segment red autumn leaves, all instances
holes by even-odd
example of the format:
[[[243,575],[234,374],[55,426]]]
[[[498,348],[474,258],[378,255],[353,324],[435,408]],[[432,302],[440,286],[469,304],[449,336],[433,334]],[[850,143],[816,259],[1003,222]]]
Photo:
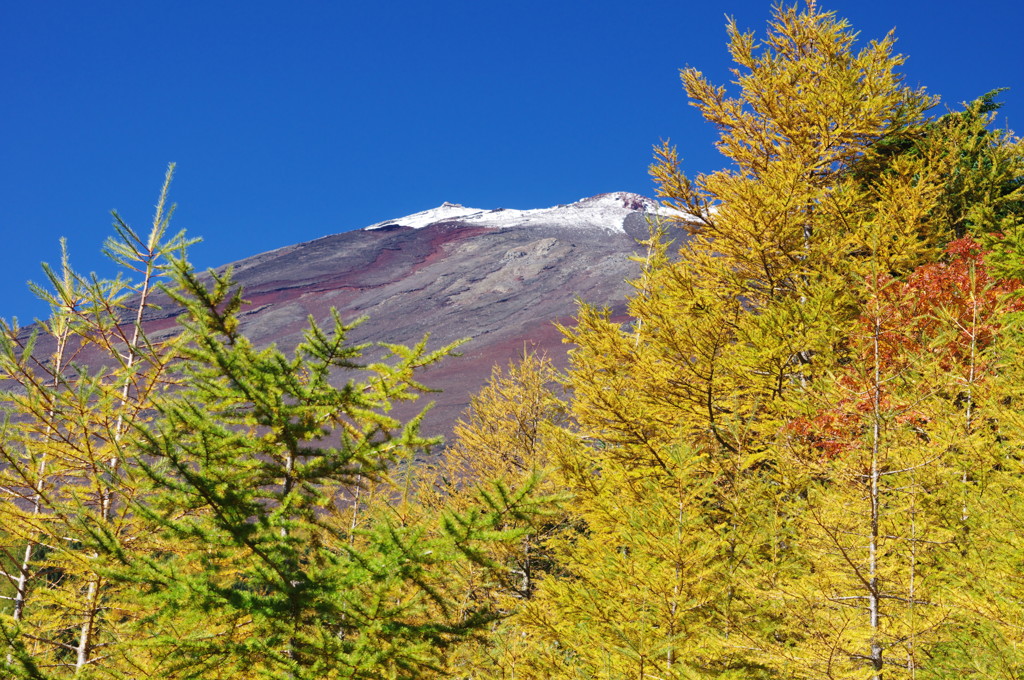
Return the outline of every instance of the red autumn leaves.
[[[787,429],[814,458],[828,460],[859,446],[870,417],[884,418],[888,425],[901,426],[927,440],[927,427],[934,418],[934,396],[957,412],[966,408],[972,393],[986,380],[999,356],[991,351],[995,341],[1004,328],[1009,313],[1024,309],[1024,300],[1012,294],[1020,288],[1019,280],[994,280],[985,261],[986,252],[969,236],[949,243],[942,261],[921,265],[902,281],[885,274],[866,281],[866,300],[831,377],[835,385],[831,404],[815,404],[806,415],[793,420]]]

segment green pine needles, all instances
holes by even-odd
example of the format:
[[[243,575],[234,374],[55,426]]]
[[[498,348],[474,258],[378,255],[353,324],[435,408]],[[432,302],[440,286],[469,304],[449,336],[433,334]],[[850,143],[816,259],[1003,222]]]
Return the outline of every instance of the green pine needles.
[[[344,340],[349,329],[335,313],[330,332],[311,322],[304,341],[290,358],[275,348],[257,349],[240,333],[237,314],[243,302],[229,275],[213,275],[211,288],[182,265],[174,298],[185,308],[182,360],[175,368],[185,388],[157,405],[156,426],[139,429],[140,465],[156,489],[139,506],[175,548],[158,559],[147,559],[147,575],[158,605],[157,628],[172,650],[173,667],[185,670],[183,677],[240,677],[253,672],[258,677],[379,677],[383,666],[398,677],[419,677],[419,667],[437,665],[433,650],[458,633],[458,621],[435,622],[445,611],[444,595],[428,573],[438,558],[411,533],[388,526],[354,535],[349,515],[356,510],[342,501],[359,483],[382,480],[389,468],[429,442],[418,434],[419,416],[404,425],[386,413],[394,400],[411,400],[422,387],[413,380],[414,371],[450,353],[452,346],[428,353],[423,342],[412,348],[390,347],[395,359],[364,366],[357,362],[367,346],[348,346]],[[335,369],[365,372],[337,387],[330,383]],[[184,636],[182,623],[201,612]]]

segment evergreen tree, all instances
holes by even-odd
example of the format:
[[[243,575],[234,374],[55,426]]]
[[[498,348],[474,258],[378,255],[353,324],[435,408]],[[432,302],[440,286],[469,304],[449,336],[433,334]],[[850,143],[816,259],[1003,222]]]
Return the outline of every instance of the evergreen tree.
[[[55,311],[33,334],[5,323],[0,358],[5,383],[2,440],[3,574],[10,606],[0,620],[4,677],[355,678],[442,677],[454,647],[497,616],[492,600],[466,601],[448,574],[503,542],[517,542],[533,509],[526,490],[492,499],[485,509],[461,513],[439,509],[403,514],[395,471],[406,471],[416,449],[434,442],[419,435],[419,416],[404,424],[388,414],[394,401],[414,399],[425,390],[416,373],[450,352],[453,346],[427,352],[426,339],[414,347],[383,345],[384,357],[368,363],[360,359],[369,346],[346,343],[350,329],[336,313],[327,331],[313,322],[293,355],[253,346],[240,329],[241,294],[227,274],[196,275],[184,257],[185,237],[165,238],[171,210],[165,209],[169,171],[150,236],[143,239],[119,219],[106,251],[120,266],[142,274],[140,283],[81,277],[63,258],[61,270],[46,269],[54,291],[37,288]],[[183,308],[181,332],[148,338],[143,322],[159,285]],[[352,502],[362,486],[377,490],[376,503]]]
[[[304,340],[290,357],[273,347],[257,350],[241,332],[237,316],[243,302],[229,275],[211,273],[210,287],[179,261],[175,299],[185,309],[180,362],[174,367],[183,389],[155,403],[155,423],[137,428],[139,460],[154,486],[134,504],[136,511],[161,527],[161,539],[174,548],[153,558],[130,559],[123,575],[151,593],[147,601],[156,613],[143,624],[152,635],[152,655],[165,678],[420,678],[442,673],[451,647],[491,618],[486,601],[468,609],[458,604],[448,573],[482,541],[502,541],[501,517],[522,514],[514,497],[471,516],[449,514],[445,530],[431,529],[429,521],[389,513],[402,487],[389,481],[389,472],[411,461],[415,450],[431,442],[418,434],[421,415],[403,424],[388,414],[393,401],[413,399],[426,388],[415,380],[415,372],[447,355],[455,345],[428,352],[425,339],[413,348],[386,344],[387,355],[378,362],[359,363],[368,346],[348,346],[345,335],[352,329],[335,315],[329,331],[311,321]],[[384,484],[377,503],[359,509],[343,502],[359,484]],[[337,387],[339,369],[348,378]]]

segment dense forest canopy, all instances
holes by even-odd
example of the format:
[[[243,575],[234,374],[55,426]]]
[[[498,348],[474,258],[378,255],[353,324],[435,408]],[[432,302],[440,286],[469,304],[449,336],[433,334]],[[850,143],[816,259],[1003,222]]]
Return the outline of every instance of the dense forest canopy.
[[[572,344],[570,369],[561,374],[542,356],[496,369],[435,466],[410,464],[427,439],[390,415],[391,404],[423,393],[417,372],[455,349],[389,345],[380,361],[345,340],[351,324],[313,322],[294,353],[254,346],[238,328],[243,296],[229,274],[198,276],[187,262],[188,238],[169,232],[168,174],[149,234],[118,221],[105,250],[127,275],[106,281],[75,273],[66,254],[37,289],[52,315],[30,333],[3,323],[0,344],[3,420],[0,444],[1,647],[4,678],[1017,678],[1024,674],[1024,335],[1024,145],[993,125],[997,91],[938,116],[936,98],[904,84],[892,35],[859,47],[850,25],[812,3],[805,9],[778,7],[764,37],[728,28],[735,87],[714,85],[694,68],[681,72],[689,99],[718,131],[726,169],[690,178],[671,144],[658,147],[652,173],[664,202],[689,216],[684,229],[652,223],[626,326],[585,304],[563,335]],[[141,319],[161,287],[184,309],[178,334],[149,338]]]

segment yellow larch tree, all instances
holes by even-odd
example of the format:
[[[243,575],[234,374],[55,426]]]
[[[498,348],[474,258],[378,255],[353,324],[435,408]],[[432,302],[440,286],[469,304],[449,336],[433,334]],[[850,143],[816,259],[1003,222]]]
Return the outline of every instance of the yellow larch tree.
[[[537,641],[538,676],[615,678],[854,678],[939,677],[951,667],[964,671],[962,628],[971,617],[955,564],[980,487],[972,472],[985,448],[957,449],[957,439],[982,436],[976,401],[1006,363],[989,356],[1005,340],[1013,284],[985,272],[978,242],[949,243],[968,232],[990,245],[998,225],[1013,225],[1020,164],[1019,142],[978,125],[980,109],[930,122],[925,115],[936,100],[903,84],[892,34],[857,51],[849,24],[810,3],[806,9],[778,7],[762,42],[728,24],[738,97],[687,68],[682,81],[694,104],[720,131],[719,147],[731,165],[721,171],[688,179],[673,148],[662,145],[653,172],[665,202],[690,217],[676,247],[658,227],[630,309],[635,323],[625,328],[600,309],[584,306],[566,337],[575,344],[569,376],[576,443],[559,449],[560,473],[575,496],[571,508],[580,528],[550,542],[564,569],[542,580],[536,596],[517,615],[517,623]],[[826,423],[842,424],[842,443],[829,450]],[[968,142],[978,144],[970,177],[963,178]],[[988,640],[1009,639],[1009,629],[990,624]],[[937,294],[966,286],[960,298]]]
[[[74,272],[64,251],[59,268],[44,267],[49,286],[34,285],[35,292],[50,306],[51,316],[28,330],[4,322],[0,334],[0,373],[5,389],[0,404],[8,421],[0,439],[0,485],[3,491],[0,513],[5,528],[3,576],[11,588],[13,605],[0,620],[4,638],[5,673],[13,677],[95,677],[120,667],[132,637],[127,631],[142,613],[125,585],[108,578],[109,557],[123,550],[140,554],[160,548],[152,541],[151,529],[130,507],[143,486],[131,466],[125,465],[123,448],[134,428],[146,420],[156,398],[169,384],[168,368],[175,355],[174,338],[147,338],[142,321],[155,308],[154,299],[172,261],[189,245],[183,234],[167,234],[173,208],[165,203],[174,165],[168,169],[149,233],[141,236],[115,214],[115,235],[105,243],[105,252],[125,276],[107,280]]]

